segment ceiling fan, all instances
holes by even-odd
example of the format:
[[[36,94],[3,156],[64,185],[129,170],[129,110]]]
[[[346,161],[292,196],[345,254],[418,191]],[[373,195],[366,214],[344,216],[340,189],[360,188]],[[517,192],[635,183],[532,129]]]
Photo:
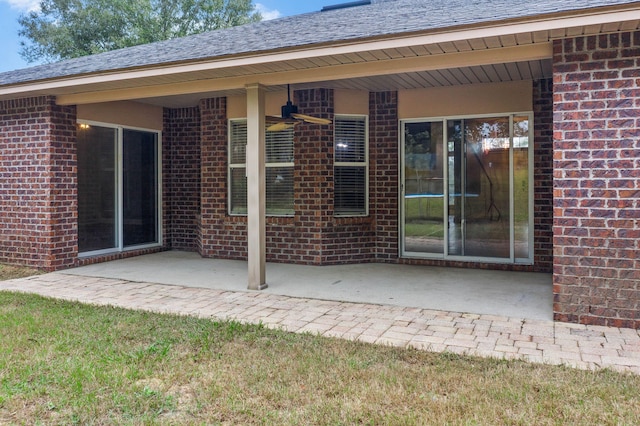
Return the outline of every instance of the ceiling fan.
[[[331,120],[298,113],[298,107],[291,102],[290,89],[290,85],[287,85],[287,93],[288,99],[286,105],[281,106],[281,117],[269,116],[268,120],[275,123],[267,127],[266,130],[271,132],[287,130],[302,122],[325,125],[331,123]]]

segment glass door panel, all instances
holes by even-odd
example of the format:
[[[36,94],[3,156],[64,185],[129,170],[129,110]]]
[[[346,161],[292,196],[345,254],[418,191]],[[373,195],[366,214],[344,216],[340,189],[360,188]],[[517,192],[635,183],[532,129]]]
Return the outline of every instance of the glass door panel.
[[[464,255],[463,224],[464,207],[463,198],[464,178],[463,174],[464,170],[463,163],[464,159],[464,155],[463,145],[464,141],[463,134],[463,120],[449,120],[447,123],[447,149],[448,153],[447,162],[448,201],[447,206],[447,225],[448,229],[447,250],[447,254],[452,255]]]
[[[415,123],[404,123],[404,224],[404,237],[403,246],[405,252],[429,253],[444,254],[444,244],[445,232],[443,215],[444,207],[443,122],[417,122]]]
[[[530,178],[529,163],[530,159],[529,148],[529,116],[514,116],[513,135],[514,203],[514,233],[515,259],[528,260],[530,256],[530,243],[529,239],[530,231],[530,196],[529,192],[530,184]]]
[[[124,130],[123,135],[123,237],[124,247],[129,246],[154,243],[158,243],[158,190],[157,177],[158,173],[157,164],[157,137],[155,133],[130,130]]]
[[[117,141],[117,133],[116,129],[78,124],[77,136],[78,206],[78,248],[80,253],[111,249],[117,247],[116,203],[117,185],[116,161]]]
[[[463,255],[475,257],[509,258],[511,254],[510,247],[510,138],[510,117],[484,119],[469,119],[463,121],[464,155],[464,171],[461,175],[464,181],[463,190],[460,197],[463,204],[462,225]]]

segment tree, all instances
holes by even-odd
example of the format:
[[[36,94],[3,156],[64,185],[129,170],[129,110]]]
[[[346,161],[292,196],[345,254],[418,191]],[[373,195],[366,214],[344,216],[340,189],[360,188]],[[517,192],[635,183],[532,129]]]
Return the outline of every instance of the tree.
[[[42,0],[40,10],[22,15],[18,20],[21,27],[18,34],[29,41],[22,41],[20,55],[30,63],[39,61],[52,62],[158,41],[259,21],[263,18],[255,9],[252,0]]]

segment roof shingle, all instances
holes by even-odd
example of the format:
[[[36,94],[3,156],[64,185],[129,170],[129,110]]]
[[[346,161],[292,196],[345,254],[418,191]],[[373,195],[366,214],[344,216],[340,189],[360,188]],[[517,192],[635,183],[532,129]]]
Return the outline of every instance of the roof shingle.
[[[521,0],[517,2],[510,0],[373,0],[372,4],[349,8],[310,13],[199,34],[182,38],[133,47],[0,74],[0,86],[76,75],[173,63],[203,60],[219,57],[265,52],[296,47],[309,47],[314,45],[420,32],[482,23],[495,22],[561,12],[568,12],[610,6],[640,3],[632,0]]]

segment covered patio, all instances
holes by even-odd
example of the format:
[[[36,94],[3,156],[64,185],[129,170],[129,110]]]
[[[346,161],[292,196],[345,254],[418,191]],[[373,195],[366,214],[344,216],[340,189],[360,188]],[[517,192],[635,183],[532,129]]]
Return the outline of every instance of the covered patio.
[[[350,265],[315,266],[275,263],[267,263],[267,288],[262,292],[285,296],[346,302],[377,304],[479,314],[486,314],[537,320],[549,320],[553,319],[552,304],[552,275],[547,273],[534,273],[375,263]],[[63,271],[67,274],[182,286],[186,287],[245,292],[248,271],[246,261],[211,259],[204,259],[196,253],[179,251],[167,251],[158,253],[80,267]]]
[[[632,328],[639,328],[639,266],[637,154],[639,7],[636,1],[529,2],[516,8],[484,1],[459,7],[460,18],[452,23],[446,2],[398,0],[348,3],[341,9],[308,14],[50,64],[0,75],[0,122],[9,137],[0,141],[8,172],[1,188],[5,218],[0,225],[0,260],[59,271],[132,280],[243,291],[258,290],[299,297],[388,304]],[[144,256],[100,265],[102,261]]]

